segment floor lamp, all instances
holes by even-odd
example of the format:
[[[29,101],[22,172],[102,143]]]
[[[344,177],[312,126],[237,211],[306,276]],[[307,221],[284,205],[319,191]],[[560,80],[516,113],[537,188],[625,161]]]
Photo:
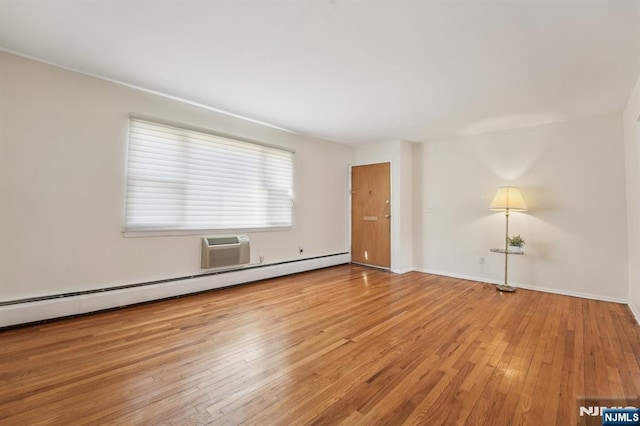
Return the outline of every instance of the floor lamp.
[[[490,210],[495,211],[504,211],[505,213],[506,223],[504,257],[504,284],[496,287],[497,291],[508,292],[515,292],[515,288],[508,285],[508,260],[509,216],[511,211],[527,211],[527,207],[518,187],[500,187],[496,193],[490,206]]]

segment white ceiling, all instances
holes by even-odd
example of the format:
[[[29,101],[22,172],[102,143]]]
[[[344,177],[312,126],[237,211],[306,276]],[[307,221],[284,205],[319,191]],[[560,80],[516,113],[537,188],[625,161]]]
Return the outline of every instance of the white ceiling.
[[[341,142],[360,143],[395,140],[417,141],[527,126],[622,110],[640,70],[639,2],[634,0],[546,0],[476,1],[236,0],[0,0],[0,46],[4,49],[48,61],[68,68],[160,92],[308,135]]]

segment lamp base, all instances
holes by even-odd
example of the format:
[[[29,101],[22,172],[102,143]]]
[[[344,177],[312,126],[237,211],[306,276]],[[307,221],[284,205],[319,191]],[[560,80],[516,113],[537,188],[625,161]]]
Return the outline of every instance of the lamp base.
[[[506,292],[512,293],[516,291],[516,288],[512,287],[508,285],[497,285],[496,288],[497,291]]]

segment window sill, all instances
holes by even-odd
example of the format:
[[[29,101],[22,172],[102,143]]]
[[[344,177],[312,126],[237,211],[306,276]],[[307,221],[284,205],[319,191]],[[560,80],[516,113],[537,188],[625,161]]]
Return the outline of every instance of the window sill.
[[[240,229],[223,229],[213,230],[209,229],[197,230],[124,230],[122,234],[124,238],[157,237],[181,236],[198,235],[217,235],[245,233],[272,232],[291,231],[292,225],[287,227],[254,228]]]

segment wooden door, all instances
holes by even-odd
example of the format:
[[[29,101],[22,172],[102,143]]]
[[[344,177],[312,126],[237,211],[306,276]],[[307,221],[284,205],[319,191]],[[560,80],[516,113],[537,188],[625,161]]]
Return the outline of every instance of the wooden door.
[[[351,178],[352,191],[351,196],[351,253],[353,262],[384,268],[390,268],[390,230],[391,218],[390,181],[390,163],[375,164],[352,167]]]

